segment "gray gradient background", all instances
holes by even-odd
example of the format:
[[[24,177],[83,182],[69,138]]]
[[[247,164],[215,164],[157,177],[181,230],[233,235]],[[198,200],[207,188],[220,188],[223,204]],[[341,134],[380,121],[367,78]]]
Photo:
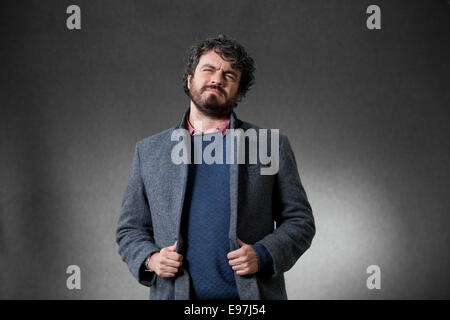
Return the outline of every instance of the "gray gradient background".
[[[278,128],[290,138],[317,223],[317,234],[311,247],[286,275],[289,299],[424,299],[450,298],[449,211],[449,128],[448,123],[449,91],[449,4],[445,1],[165,1],[56,1],[2,1],[0,7],[1,64],[0,81],[0,151],[0,299],[148,299],[148,289],[137,283],[117,253],[115,230],[136,141],[176,125],[189,102],[181,87],[184,54],[190,43],[221,32],[238,39],[255,59],[257,67],[256,83],[236,111],[240,118],[267,128]],[[382,9],[382,31],[369,31],[366,27],[366,7],[377,3]],[[68,31],[65,24],[69,4],[79,4],[82,11],[82,31]],[[82,274],[81,290],[68,290],[66,268],[72,264],[80,266]],[[373,263],[381,267],[381,290],[368,290],[366,268]]]

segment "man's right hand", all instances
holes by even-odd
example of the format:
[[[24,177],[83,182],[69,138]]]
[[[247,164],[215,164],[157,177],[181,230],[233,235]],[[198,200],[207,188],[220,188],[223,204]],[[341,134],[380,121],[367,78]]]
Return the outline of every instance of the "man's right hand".
[[[166,278],[170,278],[175,276],[182,264],[183,256],[175,251],[177,243],[176,241],[172,246],[166,247],[155,253],[151,255],[148,264],[151,270],[153,270],[159,277]]]

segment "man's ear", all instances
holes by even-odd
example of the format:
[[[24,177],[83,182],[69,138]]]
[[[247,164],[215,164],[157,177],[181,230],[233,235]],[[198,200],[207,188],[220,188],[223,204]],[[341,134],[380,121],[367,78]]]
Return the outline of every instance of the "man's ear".
[[[192,76],[193,75],[189,74],[187,76],[187,83],[188,89],[191,89],[191,82],[190,84]]]

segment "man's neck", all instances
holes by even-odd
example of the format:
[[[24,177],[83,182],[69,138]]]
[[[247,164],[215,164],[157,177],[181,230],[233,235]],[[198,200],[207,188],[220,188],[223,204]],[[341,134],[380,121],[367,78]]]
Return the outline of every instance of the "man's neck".
[[[192,101],[191,102],[190,107],[189,120],[191,124],[195,129],[205,133],[216,131],[219,126],[226,118],[220,119],[211,118],[205,115],[200,112]]]

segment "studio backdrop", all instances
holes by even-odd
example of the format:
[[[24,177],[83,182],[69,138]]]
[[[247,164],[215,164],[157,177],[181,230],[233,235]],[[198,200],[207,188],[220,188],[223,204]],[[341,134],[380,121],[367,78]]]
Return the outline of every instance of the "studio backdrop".
[[[289,299],[423,299],[450,298],[449,179],[450,159],[448,115],[449,100],[449,5],[447,1],[280,1],[232,0],[219,2],[207,1],[89,1],[85,0],[67,1],[48,0],[44,1],[2,1],[0,5],[0,131],[0,299],[148,299],[148,288],[138,284],[117,252],[115,232],[136,142],[178,124],[190,101],[181,88],[185,53],[192,43],[223,33],[238,40],[256,61],[255,84],[235,110],[239,118],[265,128],[274,128],[287,135],[295,154],[300,176],[313,210],[317,232],[310,248],[285,275]],[[80,276],[77,287],[71,278],[76,274]]]

